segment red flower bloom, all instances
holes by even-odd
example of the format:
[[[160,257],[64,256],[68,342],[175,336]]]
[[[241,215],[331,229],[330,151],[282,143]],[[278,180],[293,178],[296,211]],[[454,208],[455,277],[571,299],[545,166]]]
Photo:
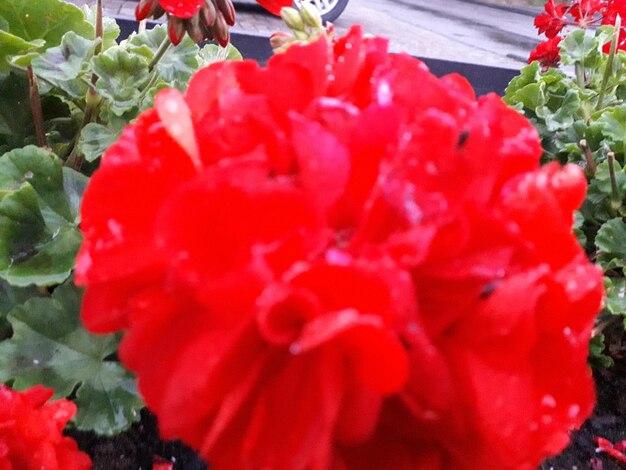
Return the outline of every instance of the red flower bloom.
[[[569,10],[569,14],[571,14],[578,26],[582,28],[586,28],[595,24],[597,24],[597,20],[601,18],[607,5],[607,0],[578,0],[573,3]]]
[[[538,34],[545,34],[549,39],[557,36],[568,23],[567,19],[565,17],[569,7],[565,4],[555,4],[555,0],[549,0],[545,5],[545,13],[542,13],[535,18],[534,22],[535,26],[538,30]]]
[[[558,67],[560,60],[560,43],[562,39],[559,35],[553,38],[539,44],[531,53],[529,57],[529,63],[535,61],[539,61],[544,68]]]
[[[587,344],[602,294],[601,274],[586,259],[571,231],[573,211],[585,197],[585,177],[577,166],[538,168],[541,147],[533,126],[494,95],[477,100],[468,82],[456,75],[436,79],[421,62],[404,55],[388,55],[385,40],[365,37],[357,27],[331,45],[324,38],[307,45],[294,45],[261,68],[251,61],[218,63],[197,73],[184,96],[172,89],[158,94],[154,109],[143,114],[107,152],[84,197],[81,225],[86,237],[77,262],[77,283],[87,286],[82,315],[87,327],[96,332],[127,330],[119,353],[123,362],[138,373],[140,392],[157,415],[164,438],[183,438],[218,468],[335,468],[530,469],[565,446],[569,429],[580,425],[593,407],[593,384],[586,364]]]
[[[65,400],[49,401],[54,391],[38,386],[22,392],[17,392],[0,384],[0,469],[7,470],[84,470],[91,468],[91,461],[87,455],[79,450],[74,440],[63,436],[62,431],[66,424],[76,412],[76,407],[72,402]]]

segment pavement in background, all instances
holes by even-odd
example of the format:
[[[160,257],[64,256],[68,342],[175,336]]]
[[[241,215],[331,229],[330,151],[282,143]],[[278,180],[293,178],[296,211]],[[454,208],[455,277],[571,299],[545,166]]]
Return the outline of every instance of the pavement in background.
[[[508,7],[501,5],[487,5],[475,0],[351,0],[343,14],[335,23],[336,29],[341,33],[356,23],[362,24],[367,32],[389,38],[392,51],[405,52],[417,56],[518,69],[525,63],[530,52],[539,41],[533,22],[533,17],[540,9],[529,7]],[[268,36],[273,32],[286,29],[279,19],[266,13],[251,0],[234,0],[237,13],[237,24],[232,30],[236,32]],[[109,15],[133,18],[136,2],[129,0],[104,0],[105,12]],[[93,4],[96,0],[67,0],[78,5]]]

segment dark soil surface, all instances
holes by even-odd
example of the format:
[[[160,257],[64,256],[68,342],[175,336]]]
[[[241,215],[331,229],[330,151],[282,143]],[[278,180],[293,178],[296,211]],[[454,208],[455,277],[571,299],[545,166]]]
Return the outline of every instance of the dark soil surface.
[[[595,375],[597,387],[598,402],[594,414],[581,429],[573,434],[571,445],[560,455],[544,463],[538,470],[626,470],[626,465],[603,453],[596,453],[595,437],[602,437],[614,443],[626,439],[626,362],[622,361],[610,369],[596,371]],[[173,470],[207,470],[207,466],[194,451],[177,441],[162,442],[158,436],[156,418],[146,410],[143,410],[140,422],[135,424],[129,431],[111,438],[98,437],[93,434],[71,430],[66,433],[77,440],[79,447],[90,455],[94,464],[94,470],[151,470],[155,461],[173,462]]]
[[[178,441],[161,441],[158,434],[156,418],[151,413],[144,409],[141,414],[141,421],[135,424],[126,432],[110,438],[99,437],[92,433],[71,430],[66,433],[75,439],[81,449],[89,454],[93,462],[93,470],[152,470],[154,463],[160,460],[164,462],[172,462],[174,470],[207,470],[207,466],[197,455],[193,450]]]

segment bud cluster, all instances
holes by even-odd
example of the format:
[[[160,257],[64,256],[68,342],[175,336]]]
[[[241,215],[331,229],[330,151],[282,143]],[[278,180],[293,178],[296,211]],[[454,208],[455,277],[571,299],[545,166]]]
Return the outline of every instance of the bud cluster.
[[[302,1],[298,9],[287,7],[282,8],[281,12],[281,16],[284,22],[290,29],[293,35],[282,32],[274,33],[270,38],[270,43],[275,53],[283,53],[292,43],[305,43],[313,41],[321,36],[332,37],[334,33],[334,26],[329,22],[325,28],[320,12],[317,7],[307,1]]]
[[[191,15],[179,14],[166,8],[157,0],[140,0],[136,8],[135,15],[138,22],[147,18],[158,18],[167,14],[169,35],[171,42],[175,45],[180,43],[186,31],[196,43],[206,40],[216,39],[218,43],[224,47],[228,44],[230,38],[229,27],[235,25],[235,11],[231,0],[210,0],[200,1],[201,7],[194,13],[195,8],[191,9]]]

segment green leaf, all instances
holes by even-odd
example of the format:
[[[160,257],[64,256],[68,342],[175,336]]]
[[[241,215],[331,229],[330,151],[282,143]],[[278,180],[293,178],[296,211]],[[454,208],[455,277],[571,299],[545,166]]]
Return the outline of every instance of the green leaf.
[[[198,57],[199,48],[189,36],[185,35],[182,41],[176,46],[170,48],[156,65],[155,69],[160,78],[167,82],[169,86],[178,88],[182,90],[185,89],[192,75],[199,67]],[[149,62],[153,58],[162,43],[168,35],[166,26],[159,25],[155,27],[138,34],[133,34],[125,44],[129,52],[144,56]]]
[[[605,277],[605,293],[606,291],[605,307],[611,314],[618,315],[626,315],[626,278],[611,278]]]
[[[0,317],[4,317],[15,307],[24,303],[31,298],[40,296],[38,290],[34,287],[29,287],[23,288],[15,287],[0,279]]]
[[[604,253],[611,254],[626,259],[626,223],[620,218],[615,218],[602,225],[598,232],[596,239],[596,247]]]
[[[624,143],[626,140],[626,105],[621,105],[621,106],[609,109],[603,111],[602,114],[597,121],[603,125],[603,133],[616,143]]]
[[[573,229],[579,244],[584,248],[587,242],[587,238],[583,230],[584,218],[583,214],[579,211],[574,212],[574,224]]]
[[[92,430],[99,434],[111,435],[121,432],[140,417],[138,411],[143,405],[138,395],[133,377],[117,362],[108,360],[118,349],[118,339],[116,335],[91,335],[80,325],[81,292],[69,282],[55,289],[51,298],[40,298],[32,299],[14,309],[8,317],[14,332],[12,338],[0,343],[0,381],[14,380],[13,387],[22,390],[38,384],[53,388],[56,398],[67,397],[75,392],[78,411],[74,421],[79,430]]]
[[[5,76],[9,73],[10,67],[9,59],[11,56],[25,54],[37,50],[45,45],[45,42],[41,41],[27,41],[17,36],[11,34],[5,31],[0,30],[0,77]]]
[[[138,101],[141,95],[141,89],[147,82],[149,78],[148,62],[145,58],[130,53],[120,46],[115,46],[93,58],[91,62],[93,70],[99,78],[96,84],[96,89],[100,95],[109,100],[112,112],[119,116],[132,109],[138,105]]]
[[[597,165],[595,177],[591,182],[589,187],[588,196],[594,203],[599,203],[606,199],[611,197],[612,189],[611,180],[608,161],[605,161]],[[614,161],[615,171],[615,175],[619,197],[623,199],[626,188],[626,174],[622,169],[618,161]]]
[[[595,37],[587,35],[585,30],[576,30],[565,37],[560,44],[562,58],[564,63],[568,64],[572,64],[576,62],[582,62],[587,66],[596,61],[599,55],[599,39]]]
[[[522,68],[519,75],[513,78],[507,87],[505,92],[504,101],[508,104],[513,104],[519,101],[514,98],[515,93],[530,84],[536,83],[541,78],[541,64],[537,61],[535,61],[530,64]]]
[[[613,359],[609,356],[605,355],[604,352],[606,348],[605,343],[605,336],[601,334],[596,334],[598,335],[593,336],[590,342],[589,349],[590,349],[589,360],[592,366],[606,368],[612,367],[614,363]]]
[[[596,246],[600,253],[598,257],[598,261],[605,270],[609,269],[622,268],[626,265],[626,223],[619,217],[610,220],[602,225],[598,231],[595,241]]]
[[[91,162],[101,157],[106,150],[116,141],[120,134],[108,127],[95,123],[90,123],[82,129],[79,142],[79,149],[87,161]]]
[[[61,45],[49,49],[31,62],[36,75],[64,91],[74,98],[83,99],[87,91],[87,84],[81,78],[87,70],[88,65],[87,61],[93,53],[93,41],[84,38],[73,32],[69,32],[63,37]]]
[[[86,184],[86,177],[70,169],[63,168],[60,160],[53,154],[34,146],[28,146],[8,153],[0,158],[0,277],[16,286],[37,285],[54,285],[62,282],[70,275],[81,239],[78,227],[78,207],[80,198]]]
[[[32,120],[29,102],[28,87],[28,82],[25,76],[12,73],[2,79],[0,77],[0,135],[5,134],[12,140],[21,140],[27,131],[32,125]]]
[[[0,14],[7,27],[0,32],[0,69],[8,67],[7,58],[13,55],[22,54],[36,50],[40,52],[48,48],[59,45],[64,34],[71,31],[86,37],[94,38],[94,28],[85,19],[81,9],[72,4],[59,0],[1,0],[0,5]]]
[[[519,102],[523,104],[525,108],[534,111],[538,108],[542,107],[546,104],[545,89],[545,84],[539,82],[530,84],[522,88],[512,95],[511,98],[514,102]]]
[[[199,56],[200,67],[204,67],[216,62],[219,62],[229,60],[242,60],[243,58],[240,52],[230,43],[225,48],[214,44],[208,44],[201,49]]]
[[[562,101],[554,113],[547,107],[540,108],[536,110],[536,114],[544,119],[546,127],[549,132],[553,132],[569,128],[573,125],[577,112],[581,105],[581,101],[576,90],[572,89],[568,89]]]
[[[1,341],[11,336],[12,330],[10,325],[6,318],[7,314],[15,307],[24,303],[31,298],[39,297],[40,295],[39,291],[34,287],[23,288],[12,286],[5,281],[0,279],[0,341]]]

